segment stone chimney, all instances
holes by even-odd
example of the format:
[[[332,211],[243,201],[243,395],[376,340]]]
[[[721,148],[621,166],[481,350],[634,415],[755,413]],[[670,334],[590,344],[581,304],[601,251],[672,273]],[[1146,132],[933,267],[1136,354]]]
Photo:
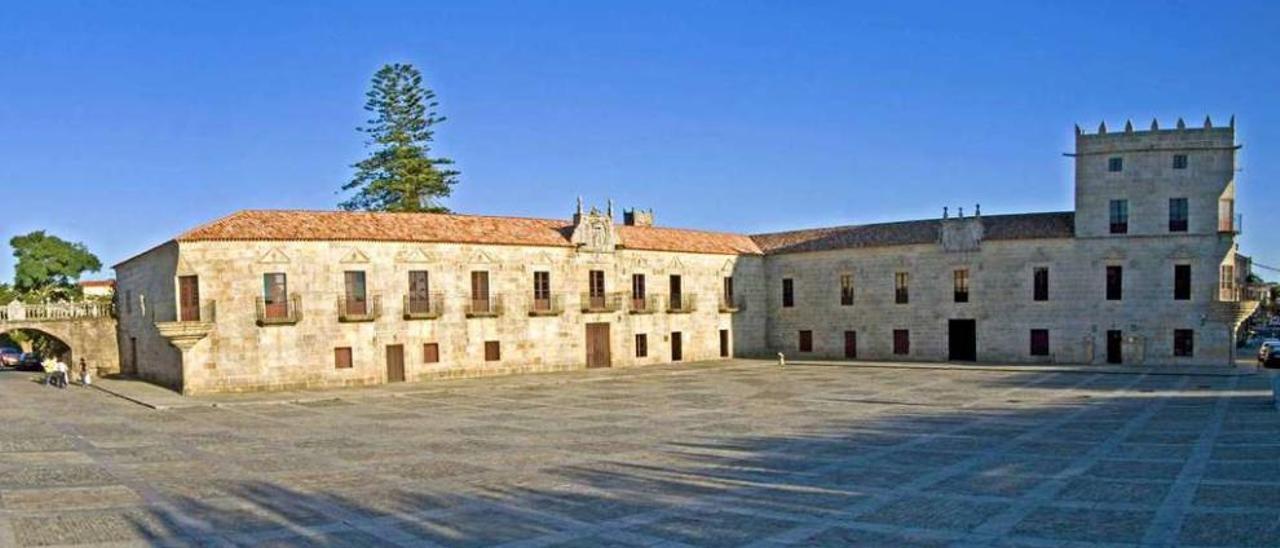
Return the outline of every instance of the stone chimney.
[[[629,226],[653,226],[654,222],[654,215],[652,209],[647,210],[636,209],[635,208],[628,210],[624,210],[624,225]]]

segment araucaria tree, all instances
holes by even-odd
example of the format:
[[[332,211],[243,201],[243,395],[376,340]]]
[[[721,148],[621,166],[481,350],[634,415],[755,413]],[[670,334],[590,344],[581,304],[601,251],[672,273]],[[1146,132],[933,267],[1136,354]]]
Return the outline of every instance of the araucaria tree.
[[[449,212],[440,200],[450,195],[459,173],[451,168],[453,162],[445,158],[431,158],[430,147],[434,133],[433,126],[446,120],[434,111],[438,105],[435,93],[423,86],[421,73],[411,65],[405,64],[384,65],[374,76],[364,109],[374,114],[365,127],[357,128],[369,136],[366,146],[374,149],[368,157],[353,165],[357,173],[341,189],[356,192],[339,206],[346,210],[421,212]]]
[[[72,299],[78,296],[78,287],[75,283],[83,273],[99,271],[102,266],[98,258],[88,250],[84,244],[69,242],[40,230],[25,235],[13,237],[10,242],[16,261],[13,291],[25,299],[41,301]]]

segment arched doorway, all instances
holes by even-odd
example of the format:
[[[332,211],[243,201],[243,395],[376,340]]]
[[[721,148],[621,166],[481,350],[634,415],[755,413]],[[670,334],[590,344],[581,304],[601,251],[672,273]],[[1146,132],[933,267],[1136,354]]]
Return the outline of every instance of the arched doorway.
[[[72,347],[61,338],[45,331],[37,329],[23,327],[10,329],[0,332],[0,347],[11,347],[20,349],[22,352],[35,354],[41,360],[48,358],[58,358],[69,364],[73,364],[74,355]]]

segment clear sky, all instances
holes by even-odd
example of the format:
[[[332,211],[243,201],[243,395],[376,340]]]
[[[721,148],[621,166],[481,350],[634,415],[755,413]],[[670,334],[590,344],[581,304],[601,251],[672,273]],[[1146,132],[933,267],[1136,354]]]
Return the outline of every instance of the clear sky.
[[[0,239],[39,228],[85,243],[109,265],[226,213],[245,208],[332,209],[341,198],[336,192],[364,153],[358,127],[369,77],[383,63],[408,62],[421,68],[449,120],[438,128],[436,151],[456,160],[463,177],[448,205],[458,212],[565,218],[581,194],[591,203],[655,208],[658,224],[746,232],[939,216],[942,207],[982,203],[984,214],[1071,209],[1071,125],[1121,127],[1127,117],[1142,129],[1156,116],[1166,128],[1180,115],[1193,124],[1237,116],[1242,151],[1238,210],[1245,215],[1242,251],[1263,263],[1280,266],[1275,224],[1280,153],[1280,2],[695,2],[233,2],[3,2],[0,25]],[[0,259],[0,279],[12,279],[8,248]]]

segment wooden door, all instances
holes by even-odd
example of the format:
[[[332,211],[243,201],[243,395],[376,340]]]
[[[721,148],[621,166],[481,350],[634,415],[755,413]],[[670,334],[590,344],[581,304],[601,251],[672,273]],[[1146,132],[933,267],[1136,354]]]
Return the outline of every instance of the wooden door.
[[[471,274],[471,288],[472,310],[479,312],[488,312],[490,309],[489,274],[487,271],[473,271]]]
[[[403,345],[398,344],[394,345],[387,345],[386,350],[387,382],[403,382],[405,378],[404,351]]]
[[[1122,349],[1122,334],[1120,330],[1108,330],[1106,344],[1106,361],[1110,364],[1120,364],[1123,362]]]
[[[850,359],[857,359],[857,331],[844,331],[844,357]]]
[[[586,356],[588,368],[611,367],[610,333],[610,327],[608,323],[591,323],[586,325]]]
[[[178,277],[179,287],[180,321],[189,322],[195,322],[200,321],[200,316],[198,282],[198,277],[193,275]]]
[[[671,332],[671,361],[680,361],[683,359],[682,344],[682,332]]]
[[[720,330],[719,335],[720,357],[730,357],[731,350],[730,347],[730,341],[729,330]]]

